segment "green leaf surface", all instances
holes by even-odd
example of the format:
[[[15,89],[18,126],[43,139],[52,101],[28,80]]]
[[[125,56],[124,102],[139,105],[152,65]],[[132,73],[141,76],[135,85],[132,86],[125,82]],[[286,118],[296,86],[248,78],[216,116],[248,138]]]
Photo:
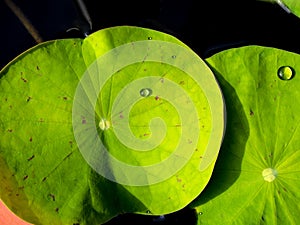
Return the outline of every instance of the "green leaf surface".
[[[19,216],[34,224],[81,224],[98,224],[106,221],[118,214],[126,212],[159,215],[174,212],[186,206],[199,195],[209,181],[218,153],[223,136],[224,126],[224,106],[221,92],[213,74],[205,63],[190,49],[175,37],[158,31],[137,27],[122,26],[104,29],[94,33],[84,39],[65,39],[46,42],[38,45],[22,54],[1,70],[0,90],[1,112],[0,129],[0,197],[9,208]]]
[[[216,75],[224,94],[227,111],[227,124],[226,132],[213,175],[207,187],[190,206],[196,208],[198,215],[198,224],[223,224],[268,224],[277,225],[299,224],[300,176],[299,164],[300,160],[300,131],[299,127],[300,117],[299,110],[300,100],[299,95],[300,79],[299,75],[300,69],[300,55],[279,49],[257,46],[247,46],[239,48],[234,48],[215,54],[206,60]]]

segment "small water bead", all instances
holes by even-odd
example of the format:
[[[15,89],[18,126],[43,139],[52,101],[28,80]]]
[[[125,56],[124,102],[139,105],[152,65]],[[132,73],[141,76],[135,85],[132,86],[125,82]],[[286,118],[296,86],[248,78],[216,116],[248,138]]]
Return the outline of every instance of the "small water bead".
[[[110,122],[109,121],[105,119],[101,119],[99,123],[99,126],[101,130],[106,130],[110,128]]]
[[[147,97],[151,96],[152,92],[153,91],[149,88],[144,88],[140,90],[140,95],[143,97]]]
[[[149,35],[148,40],[152,40],[152,36],[151,38]]]
[[[200,212],[197,214],[202,215],[203,215],[203,212]]]
[[[176,59],[176,55],[172,55],[172,58],[175,59]]]
[[[278,174],[278,173],[275,169],[269,168],[267,168],[262,171],[262,175],[265,181],[270,182],[274,181],[276,178]]]
[[[279,68],[277,73],[279,78],[282,80],[290,80],[294,77],[295,73],[295,72],[293,68],[289,66],[283,66]]]

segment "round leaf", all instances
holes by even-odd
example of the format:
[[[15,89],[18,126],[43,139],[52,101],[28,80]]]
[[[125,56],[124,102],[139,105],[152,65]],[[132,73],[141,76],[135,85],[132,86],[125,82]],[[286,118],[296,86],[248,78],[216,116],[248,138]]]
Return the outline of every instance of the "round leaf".
[[[215,73],[224,94],[227,110],[227,129],[213,175],[207,187],[190,206],[195,207],[198,213],[198,224],[217,224],[221,221],[225,224],[296,224],[300,222],[298,214],[300,210],[299,204],[300,192],[299,168],[300,152],[299,106],[300,68],[300,55],[278,49],[259,46],[249,46],[231,49],[218,53],[206,60]]]
[[[224,125],[224,106],[221,92],[213,74],[205,63],[190,49],[175,37],[164,33],[139,27],[121,26],[101,30],[83,39],[69,39],[52,41],[38,45],[19,56],[1,71],[0,90],[1,109],[0,134],[0,197],[16,214],[34,224],[92,224],[103,223],[119,213],[130,212],[160,215],[176,211],[186,206],[203,190],[210,178],[216,160],[223,135]]]

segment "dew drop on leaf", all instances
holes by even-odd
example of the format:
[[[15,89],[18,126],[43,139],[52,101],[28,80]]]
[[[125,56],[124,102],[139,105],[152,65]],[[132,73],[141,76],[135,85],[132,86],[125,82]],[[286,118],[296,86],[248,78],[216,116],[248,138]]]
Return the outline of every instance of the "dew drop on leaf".
[[[149,88],[144,88],[140,90],[140,95],[143,97],[148,97],[152,94],[152,90]]]
[[[279,78],[282,80],[290,80],[294,77],[295,73],[293,68],[289,66],[283,66],[279,68],[277,73]]]

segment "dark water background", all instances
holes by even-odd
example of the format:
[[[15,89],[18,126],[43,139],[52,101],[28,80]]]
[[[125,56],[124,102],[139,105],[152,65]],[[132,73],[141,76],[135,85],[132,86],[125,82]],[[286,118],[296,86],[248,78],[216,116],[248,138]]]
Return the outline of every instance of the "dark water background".
[[[119,25],[133,25],[156,29],[174,35],[192,48],[200,57],[205,58],[224,49],[254,44],[279,48],[300,54],[300,18],[286,12],[276,4],[251,0],[209,0],[205,1],[197,0],[141,0],[137,1],[95,0],[86,0],[85,3],[92,20],[93,29],[89,31],[89,24],[85,21],[73,0],[14,0],[39,32],[44,41],[61,38],[84,37],[83,32],[93,32],[103,28]],[[17,18],[2,0],[0,2],[0,69],[19,54],[37,44]],[[191,225],[196,223],[194,212],[187,207],[177,212],[163,217],[156,217],[126,214],[112,219],[107,225],[135,224],[144,225],[156,224]],[[66,31],[75,27],[81,27],[81,31],[76,30]]]

